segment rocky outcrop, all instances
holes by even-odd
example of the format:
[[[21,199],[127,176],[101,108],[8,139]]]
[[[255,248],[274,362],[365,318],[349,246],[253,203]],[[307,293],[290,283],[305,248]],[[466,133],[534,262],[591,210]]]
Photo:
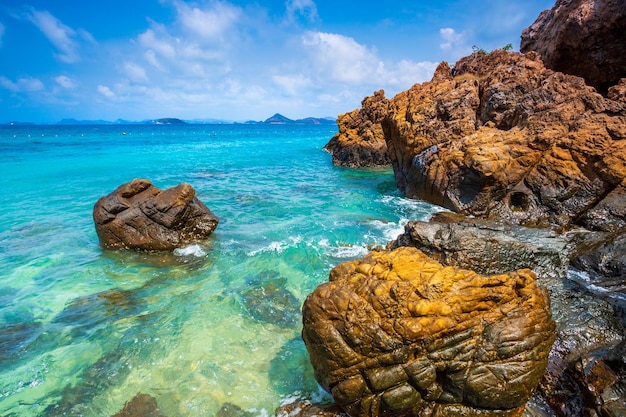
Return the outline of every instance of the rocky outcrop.
[[[539,284],[546,287],[550,295],[552,316],[557,323],[557,335],[540,388],[541,398],[560,416],[586,415],[592,409],[599,415],[613,415],[610,410],[623,410],[620,406],[626,398],[626,360],[623,354],[626,348],[624,321],[620,322],[615,316],[614,308],[624,308],[625,298],[620,306],[611,296],[619,297],[618,279],[605,279],[604,284],[613,283],[596,294],[588,289],[600,284],[577,286],[573,282],[579,273],[567,269],[572,258],[574,263],[587,262],[590,268],[596,264],[596,256],[604,256],[606,272],[617,273],[622,266],[623,251],[616,247],[623,239],[613,241],[614,233],[572,230],[562,235],[551,230],[513,226],[480,219],[471,219],[452,213],[437,213],[429,222],[413,221],[406,224],[405,233],[389,244],[388,248],[407,246],[418,248],[445,265],[473,269],[480,273],[491,274],[528,267],[537,273]],[[605,241],[613,242],[605,246],[601,246]]]
[[[547,293],[536,285],[536,274],[526,269],[499,275],[480,275],[469,270],[445,267],[415,248],[401,247],[387,252],[373,252],[360,260],[344,263],[331,270],[329,282],[321,285],[306,299],[303,309],[303,336],[319,383],[332,394],[337,404],[352,416],[458,416],[519,416],[542,376],[554,338],[554,323],[551,318]]]
[[[373,167],[389,167],[391,164],[380,124],[374,121],[375,117],[372,111],[381,102],[385,103],[384,93],[381,89],[371,97],[365,98],[362,103],[362,108],[339,116],[336,120],[340,131],[323,147],[332,155],[334,165],[356,168]]]
[[[207,238],[218,225],[218,219],[195,195],[195,190],[188,184],[184,183],[166,190],[161,190],[145,179],[136,179],[119,187],[112,193],[97,200],[93,210],[93,216],[97,233],[102,247],[106,249],[135,249],[149,251],[169,251]]]
[[[423,199],[463,214],[503,220],[512,224],[568,226],[574,224],[601,230],[616,230],[626,226],[626,211],[623,197],[626,193],[626,101],[603,97],[577,77],[546,69],[535,53],[524,55],[498,50],[488,54],[476,54],[463,58],[451,69],[446,62],[439,65],[431,82],[416,85],[385,103],[380,100],[368,110],[382,126],[398,187],[409,196]],[[620,96],[615,88],[613,97]]]
[[[626,76],[626,56],[623,51],[626,44],[626,3],[621,0],[558,0],[552,9],[543,11],[534,23],[522,32],[520,50],[524,52],[535,51],[541,56],[546,66],[554,70],[583,77],[589,84],[604,92],[609,87],[617,83],[619,79]]]

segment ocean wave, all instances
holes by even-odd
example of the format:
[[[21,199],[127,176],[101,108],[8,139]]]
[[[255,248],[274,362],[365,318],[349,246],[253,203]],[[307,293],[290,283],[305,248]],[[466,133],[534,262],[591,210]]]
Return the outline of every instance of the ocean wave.
[[[429,219],[432,214],[442,211],[449,211],[442,207],[436,206],[422,200],[413,199],[396,195],[386,195],[377,200],[397,211],[401,214],[401,217],[405,217],[411,220],[420,220],[425,221]]]
[[[271,252],[281,253],[287,249],[295,247],[303,241],[302,236],[291,236],[288,240],[282,241],[274,241],[267,245],[261,248],[253,250],[248,252],[248,256],[254,256],[260,253],[264,253]]]
[[[325,253],[334,258],[356,258],[364,256],[369,252],[369,249],[364,245],[341,244],[337,243],[333,246],[327,239],[323,239],[318,242],[319,246]]]
[[[179,256],[186,256],[203,257],[207,255],[206,251],[198,244],[194,244],[181,248],[177,248],[173,251],[174,255]]]

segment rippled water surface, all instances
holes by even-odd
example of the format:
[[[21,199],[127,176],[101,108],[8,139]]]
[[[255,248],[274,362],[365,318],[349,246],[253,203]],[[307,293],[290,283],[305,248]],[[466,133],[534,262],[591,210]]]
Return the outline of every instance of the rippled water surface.
[[[0,416],[102,416],[114,414],[139,391],[153,396],[166,417],[214,415],[226,404],[233,404],[255,415],[272,415],[281,402],[294,398],[319,398],[322,394],[314,379],[302,338],[300,304],[316,286],[327,280],[329,270],[338,263],[363,256],[372,246],[383,245],[402,231],[407,219],[426,219],[434,209],[428,204],[403,198],[395,188],[391,170],[359,171],[334,167],[323,146],[337,130],[335,126],[189,125],[181,126],[54,126],[0,127]],[[197,195],[221,220],[209,241],[165,255],[101,251],[91,218],[95,200],[134,178],[147,178],[162,190],[186,181],[196,189]]]

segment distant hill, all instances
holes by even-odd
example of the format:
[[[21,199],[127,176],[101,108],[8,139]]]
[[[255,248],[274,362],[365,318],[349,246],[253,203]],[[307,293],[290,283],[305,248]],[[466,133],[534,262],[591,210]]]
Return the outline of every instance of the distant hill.
[[[204,119],[184,120],[176,118],[167,118],[151,119],[140,121],[133,121],[122,119],[118,119],[114,121],[100,120],[80,120],[67,118],[52,124],[61,125],[174,125],[197,124],[238,124],[236,122],[218,119]],[[278,113],[263,121],[248,121],[244,124],[260,124],[283,125],[336,125],[335,119],[330,117],[322,118],[309,117],[295,120],[288,118]],[[38,123],[12,121],[0,124],[13,125],[37,125]]]
[[[247,121],[246,124],[280,124],[303,125],[336,124],[335,120],[331,118],[318,118],[310,117],[302,119],[295,119],[297,120],[290,119],[278,113],[277,113],[272,116],[264,121]]]

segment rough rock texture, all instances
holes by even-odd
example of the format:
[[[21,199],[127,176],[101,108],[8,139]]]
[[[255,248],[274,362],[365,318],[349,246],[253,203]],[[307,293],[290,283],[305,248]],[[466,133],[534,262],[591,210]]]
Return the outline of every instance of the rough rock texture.
[[[520,48],[522,52],[536,51],[541,56],[547,68],[583,77],[591,85],[602,91],[617,83],[619,79],[626,76],[626,56],[623,49],[626,44],[626,3],[622,0],[558,0],[552,9],[542,12],[534,23],[523,31]]]
[[[497,274],[524,268],[532,269],[541,280],[548,276],[559,279],[565,275],[569,261],[568,246],[574,244],[565,237],[550,229],[530,228],[506,225],[493,221],[468,218],[462,215],[446,212],[433,214],[429,222],[411,221],[405,226],[405,232],[387,245],[389,250],[404,246],[414,246],[443,264],[470,269],[482,274]],[[588,232],[583,235],[592,234]]]
[[[554,338],[555,325],[551,318],[547,293],[537,287],[535,274],[527,269],[500,275],[483,276],[471,271],[443,266],[415,248],[402,247],[388,252],[372,252],[361,260],[344,263],[331,270],[329,282],[321,285],[306,299],[303,309],[303,336],[319,383],[333,395],[336,403],[352,416],[518,416],[541,379]]]
[[[200,201],[195,196],[195,191],[190,185],[185,183],[163,191],[152,185],[150,181],[143,179],[136,179],[119,187],[112,193],[99,199],[94,206],[93,214],[96,230],[102,247],[108,249],[134,249],[150,251],[167,251],[199,241],[209,236],[218,225],[218,218]]]
[[[382,125],[398,187],[410,197],[417,197],[467,215],[497,219],[516,224],[535,225],[552,224],[562,226],[577,224],[595,229],[616,230],[625,226],[626,164],[626,101],[604,98],[580,78],[546,69],[535,53],[525,55],[497,50],[488,54],[474,54],[459,60],[452,71],[445,61],[438,67],[432,81],[416,85],[385,103],[381,100],[375,101],[368,111]]]
[[[614,238],[612,233],[575,230],[560,235],[549,229],[538,229],[507,225],[485,220],[471,219],[453,213],[437,213],[429,222],[413,221],[406,224],[405,233],[389,244],[388,248],[407,246],[419,248],[444,264],[462,268],[471,268],[482,274],[498,273],[521,268],[529,268],[537,273],[539,284],[546,287],[550,295],[552,316],[557,324],[557,335],[540,388],[542,402],[548,404],[558,416],[593,415],[591,410],[599,415],[613,415],[608,410],[623,410],[626,403],[626,341],[624,325],[626,321],[616,319],[613,306],[620,308],[615,299],[611,300],[611,295],[620,296],[615,287],[606,288],[594,295],[589,284],[581,281],[582,289],[571,281],[579,274],[567,269],[571,259],[593,262],[596,252],[606,255],[606,267],[611,271],[619,270],[621,251],[612,252],[604,245],[598,252],[597,247]],[[578,256],[591,251],[592,255]],[[622,299],[622,309],[626,300]]]
[[[332,156],[334,165],[346,166],[354,168],[375,167],[390,167],[391,163],[380,124],[375,122],[370,110],[377,102],[385,101],[384,91],[380,90],[371,97],[365,98],[362,102],[362,108],[339,116],[337,120],[339,131],[324,147]]]

